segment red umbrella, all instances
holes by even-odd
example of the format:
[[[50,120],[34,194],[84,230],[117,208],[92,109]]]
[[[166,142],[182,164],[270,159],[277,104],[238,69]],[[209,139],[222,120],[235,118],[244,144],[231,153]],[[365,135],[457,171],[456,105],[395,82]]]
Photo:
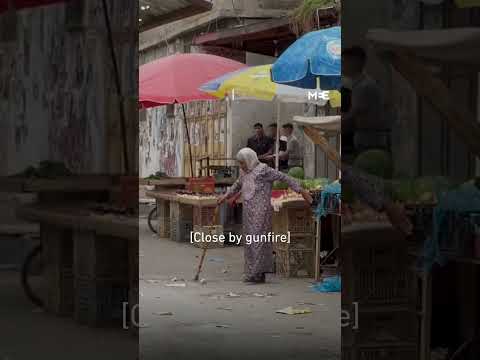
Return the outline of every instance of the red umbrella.
[[[3,12],[8,10],[11,5],[12,10],[13,9],[21,9],[47,5],[57,3],[65,2],[68,0],[3,0],[1,1],[0,2],[0,12]]]
[[[199,90],[200,86],[209,81],[219,77],[227,73],[235,71],[246,66],[246,65],[236,61],[217,56],[205,54],[190,53],[188,54],[178,54],[162,58],[156,61],[141,66],[139,72],[139,100],[141,108],[147,108],[161,105],[178,103],[181,104],[192,101],[205,100],[215,100],[216,98]]]
[[[188,145],[189,147],[191,176],[194,176],[192,155],[189,131],[188,128],[184,103],[202,100],[215,100],[217,99],[199,90],[200,86],[207,82],[219,77],[227,73],[235,71],[246,66],[246,65],[236,61],[213,55],[193,53],[179,54],[162,58],[156,61],[141,66],[139,72],[139,103],[142,108],[146,108],[177,103],[182,105]]]

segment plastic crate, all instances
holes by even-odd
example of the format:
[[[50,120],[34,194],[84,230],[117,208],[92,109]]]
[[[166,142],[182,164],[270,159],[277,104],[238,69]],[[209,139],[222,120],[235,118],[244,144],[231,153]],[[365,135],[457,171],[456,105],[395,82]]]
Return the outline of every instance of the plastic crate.
[[[88,325],[94,327],[101,327],[119,325],[123,323],[125,304],[129,302],[129,294],[127,282],[105,280],[101,280],[87,277],[75,277],[75,303],[74,318],[80,324]]]
[[[215,191],[215,178],[213,177],[200,177],[198,178],[188,178],[186,189],[189,191],[197,193],[214,193]]]
[[[314,254],[313,250],[295,249],[291,249],[285,250],[277,248],[275,251],[276,273],[285,277],[313,277],[314,273]]]

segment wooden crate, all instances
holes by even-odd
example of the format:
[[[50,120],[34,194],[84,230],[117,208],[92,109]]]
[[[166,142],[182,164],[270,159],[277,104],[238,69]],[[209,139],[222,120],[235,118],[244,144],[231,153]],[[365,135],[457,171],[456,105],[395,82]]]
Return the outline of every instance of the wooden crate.
[[[218,220],[215,219],[215,207],[204,207],[196,206],[194,207],[193,208],[193,222],[194,226],[206,226],[217,225],[214,223]]]
[[[341,258],[343,270],[342,285],[342,303],[349,304],[356,302],[362,305],[394,305],[409,304],[415,301],[415,277],[408,267],[407,243],[400,233],[389,227],[370,227],[366,226],[357,231],[342,234]]]
[[[74,318],[78,323],[94,327],[117,326],[121,326],[124,319],[124,304],[129,302],[129,294],[127,281],[115,280],[104,280],[87,277],[79,277],[75,276],[75,305]]]
[[[341,355],[342,360],[402,360],[411,359],[413,360],[418,358],[418,351],[416,346],[412,344],[400,344],[396,346],[363,347],[350,347],[342,346]]]
[[[190,234],[193,229],[193,213],[192,206],[188,205],[181,204],[177,202],[170,202],[170,239],[174,241],[181,242],[190,242]]]
[[[160,199],[156,199],[157,211],[157,233],[160,238],[170,238],[170,202],[166,200]]]
[[[73,247],[72,232],[52,226],[43,224],[41,227],[41,240],[43,248],[43,252],[45,268],[45,276],[47,284],[46,310],[57,315],[69,315],[73,313],[74,303],[73,266]]]
[[[194,225],[194,227],[193,231],[196,233],[203,233],[206,235],[222,235],[224,232],[223,225],[205,226]],[[223,242],[213,242],[209,243],[205,242],[193,242],[193,245],[200,248],[215,248],[224,247],[225,243]]]
[[[279,212],[274,212],[273,219],[273,231],[277,234],[287,234],[288,231],[293,235],[308,235],[315,236],[315,224],[312,211],[309,207],[305,207],[302,203],[302,206],[286,206],[281,208]]]
[[[134,246],[125,239],[96,235],[93,231],[74,232],[74,318],[78,323],[96,327],[118,325],[122,324],[124,303],[129,303],[129,287],[134,281],[135,271],[128,271],[136,266],[135,255],[138,259],[138,251],[132,251]]]
[[[286,250],[277,248],[275,251],[276,273],[285,277],[314,277],[314,250],[296,249],[288,249]]]
[[[380,346],[391,345],[398,343],[406,343],[408,342],[415,343],[418,331],[418,325],[417,316],[414,308],[409,309],[407,308],[395,310],[396,309],[377,308],[366,311],[360,306],[356,308],[354,306],[346,307],[344,303],[343,308],[351,314],[355,322],[347,326],[342,327],[342,344],[346,345],[357,346],[376,344]]]
[[[104,279],[111,280],[115,279],[128,280],[129,257],[128,256],[128,240],[105,236],[98,236],[92,231],[87,231],[83,232],[74,232],[74,268],[75,276],[80,277],[88,277],[96,279]]]

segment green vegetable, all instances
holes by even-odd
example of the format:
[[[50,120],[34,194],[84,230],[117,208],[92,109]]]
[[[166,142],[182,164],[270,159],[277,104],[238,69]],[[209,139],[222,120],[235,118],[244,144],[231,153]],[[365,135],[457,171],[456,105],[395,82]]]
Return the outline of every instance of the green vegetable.
[[[273,189],[276,190],[287,190],[289,187],[287,183],[279,182],[280,181],[275,181],[273,185]]]
[[[360,154],[354,161],[353,166],[369,174],[377,176],[382,178],[387,179],[391,178],[393,172],[393,168],[391,159],[390,155],[386,152],[382,150],[369,150]]]
[[[294,178],[299,179],[304,179],[305,176],[303,168],[298,167],[294,167],[289,170],[288,175]]]

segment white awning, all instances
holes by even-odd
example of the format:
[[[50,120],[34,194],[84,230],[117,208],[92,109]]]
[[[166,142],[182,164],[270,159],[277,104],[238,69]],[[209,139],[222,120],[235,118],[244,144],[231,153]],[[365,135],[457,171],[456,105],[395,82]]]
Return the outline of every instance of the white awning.
[[[480,34],[480,28],[452,28],[448,29],[407,31],[393,31],[382,29],[376,29],[370,30],[367,34],[367,39],[376,47],[378,51],[392,51],[399,50],[410,51],[415,55],[419,57],[431,60],[445,62],[455,62],[478,66],[480,67]]]
[[[293,122],[305,126],[311,126],[319,129],[323,131],[334,132],[341,132],[341,116],[326,116],[314,117],[294,116]]]

